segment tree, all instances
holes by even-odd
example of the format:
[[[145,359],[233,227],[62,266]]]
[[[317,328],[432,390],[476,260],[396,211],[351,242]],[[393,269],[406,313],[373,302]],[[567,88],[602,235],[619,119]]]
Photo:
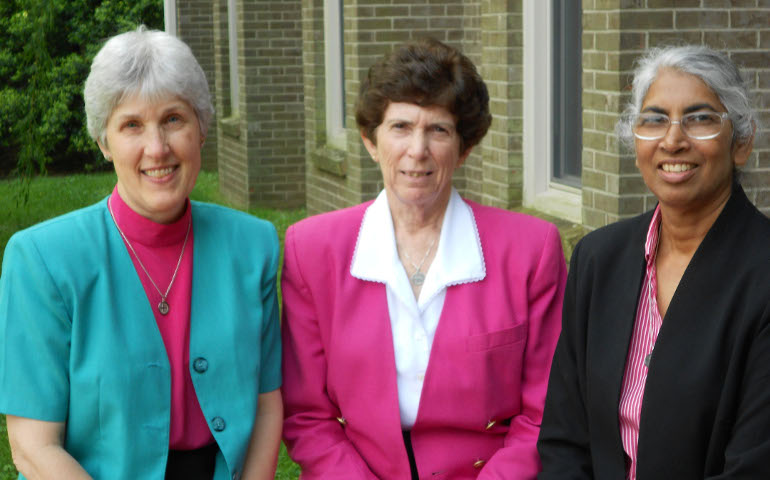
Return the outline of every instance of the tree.
[[[109,37],[144,24],[150,28],[163,29],[163,0],[3,0],[0,4],[0,49],[0,155],[0,175],[15,171],[22,179],[48,171],[67,172],[89,170],[104,164],[97,147],[87,134],[82,90],[94,55]]]

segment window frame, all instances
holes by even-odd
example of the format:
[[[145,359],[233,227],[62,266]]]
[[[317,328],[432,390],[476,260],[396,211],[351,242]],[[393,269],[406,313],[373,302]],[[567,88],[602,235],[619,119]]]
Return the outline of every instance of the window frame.
[[[324,0],[324,52],[325,74],[325,108],[326,144],[332,147],[343,150],[347,148],[347,140],[345,120],[345,88],[343,30],[343,0]]]
[[[582,222],[582,193],[581,188],[554,180],[554,137],[553,130],[557,125],[554,118],[554,89],[555,81],[554,60],[555,56],[554,39],[554,14],[552,1],[524,0],[523,11],[524,44],[523,61],[523,152],[524,156],[523,187],[523,200],[525,205],[555,216],[577,223]],[[543,85],[549,85],[547,89],[539,88]],[[582,125],[579,136],[582,137]]]

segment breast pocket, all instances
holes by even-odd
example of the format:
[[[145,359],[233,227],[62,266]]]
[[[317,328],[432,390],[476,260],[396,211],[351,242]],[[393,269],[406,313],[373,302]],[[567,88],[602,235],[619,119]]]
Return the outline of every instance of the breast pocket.
[[[477,405],[475,414],[481,416],[476,420],[486,425],[487,421],[509,418],[520,410],[520,391],[524,354],[527,338],[527,324],[520,324],[513,327],[486,333],[469,336],[465,340],[465,353],[461,356],[464,373],[456,378],[463,378],[465,392]]]
[[[466,352],[479,352],[496,349],[515,348],[516,344],[521,344],[525,342],[527,335],[526,324],[520,324],[513,327],[487,333],[469,336],[466,340]]]

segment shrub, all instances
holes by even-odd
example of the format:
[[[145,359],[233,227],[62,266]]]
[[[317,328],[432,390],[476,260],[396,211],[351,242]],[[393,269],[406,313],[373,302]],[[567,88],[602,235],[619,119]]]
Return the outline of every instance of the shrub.
[[[0,5],[0,37],[0,143],[0,175],[15,171],[25,178],[44,171],[65,172],[88,171],[105,165],[98,149],[86,132],[82,90],[93,57],[107,38],[144,24],[151,28],[163,29],[163,0],[4,0]]]

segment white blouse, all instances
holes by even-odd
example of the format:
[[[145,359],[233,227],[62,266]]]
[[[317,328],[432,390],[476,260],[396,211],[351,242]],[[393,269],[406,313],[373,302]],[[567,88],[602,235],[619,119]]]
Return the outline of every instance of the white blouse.
[[[402,429],[411,429],[417,417],[423,382],[427,368],[434,336],[439,322],[448,286],[482,280],[485,276],[485,266],[482,249],[475,220],[471,209],[453,187],[444,217],[435,257],[428,271],[418,299],[415,299],[407,274],[398,257],[393,222],[384,189],[365,212],[359,234],[351,267],[351,274],[356,278],[385,284],[395,355],[398,394]]]

